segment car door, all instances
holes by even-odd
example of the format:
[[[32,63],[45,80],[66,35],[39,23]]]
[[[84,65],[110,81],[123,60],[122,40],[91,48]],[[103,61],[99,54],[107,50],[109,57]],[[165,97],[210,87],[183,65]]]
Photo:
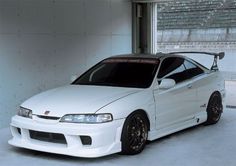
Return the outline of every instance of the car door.
[[[191,74],[193,83],[192,85],[197,89],[197,96],[196,105],[197,103],[196,111],[195,113],[197,114],[201,112],[205,112],[206,114],[206,109],[211,93],[215,90],[213,89],[218,89],[213,85],[216,85],[216,82],[219,83],[216,79],[217,76],[213,73],[206,72],[198,66],[192,63],[189,63],[186,65],[188,69],[188,72]]]
[[[154,96],[156,104],[156,125],[157,129],[160,129],[174,125],[179,125],[177,124],[183,123],[194,118],[195,111],[196,105],[196,97],[197,97],[196,93],[197,91],[193,84],[191,77],[189,74],[188,70],[185,65],[186,59],[179,57],[168,57],[163,60],[160,67],[157,77],[159,84],[163,78],[174,79],[176,83],[175,87],[169,89],[163,90],[158,89],[154,91]]]

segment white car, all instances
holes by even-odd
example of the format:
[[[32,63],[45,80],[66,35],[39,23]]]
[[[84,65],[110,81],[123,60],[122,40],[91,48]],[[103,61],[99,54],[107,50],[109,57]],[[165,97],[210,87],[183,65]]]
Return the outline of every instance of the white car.
[[[212,68],[208,69],[195,61],[181,55],[188,52],[181,53],[159,53],[156,55],[125,55],[108,58],[97,64],[78,78],[70,85],[47,91],[37,95],[24,102],[20,107],[18,114],[13,117],[10,126],[13,137],[9,142],[13,146],[40,151],[59,154],[81,157],[98,157],[120,152],[124,154],[136,154],[141,152],[144,148],[147,140],[151,141],[167,135],[202,123],[209,124],[214,124],[218,122],[224,107],[225,90],[223,77],[217,66],[217,60],[224,58],[224,53],[201,53],[215,56]]]

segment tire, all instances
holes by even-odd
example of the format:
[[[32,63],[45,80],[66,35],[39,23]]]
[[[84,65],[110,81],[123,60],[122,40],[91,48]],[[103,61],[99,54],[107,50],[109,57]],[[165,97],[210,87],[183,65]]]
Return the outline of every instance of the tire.
[[[122,147],[122,149],[121,154],[132,155],[138,154],[138,153],[142,152],[146,144],[148,136],[148,120],[145,114],[141,112],[135,112],[130,115],[127,118],[124,124],[121,137]]]
[[[205,125],[210,125],[215,124],[220,120],[222,112],[223,112],[223,108],[221,96],[219,93],[213,93],[211,97],[210,98],[207,108],[207,122],[206,120]]]

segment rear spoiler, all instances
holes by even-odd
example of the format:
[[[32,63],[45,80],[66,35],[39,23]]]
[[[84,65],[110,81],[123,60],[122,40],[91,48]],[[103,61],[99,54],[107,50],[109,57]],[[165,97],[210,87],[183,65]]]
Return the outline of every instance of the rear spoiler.
[[[225,56],[225,52],[214,53],[212,52],[202,52],[194,51],[191,51],[187,52],[171,52],[168,54],[204,54],[214,56],[214,59],[213,64],[211,68],[211,70],[215,71],[219,70],[218,67],[217,63],[218,59],[220,60],[224,58]]]

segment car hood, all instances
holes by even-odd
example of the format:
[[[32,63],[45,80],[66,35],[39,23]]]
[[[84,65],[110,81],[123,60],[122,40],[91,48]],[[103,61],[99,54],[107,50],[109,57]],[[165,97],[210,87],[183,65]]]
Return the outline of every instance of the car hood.
[[[34,115],[45,115],[45,111],[50,111],[48,116],[52,116],[61,117],[66,114],[87,114],[96,113],[100,109],[109,104],[124,97],[137,92],[141,90],[133,88],[107,87],[99,86],[74,85],[67,86],[58,88],[44,92],[33,97],[24,102],[21,106],[32,110]]]

